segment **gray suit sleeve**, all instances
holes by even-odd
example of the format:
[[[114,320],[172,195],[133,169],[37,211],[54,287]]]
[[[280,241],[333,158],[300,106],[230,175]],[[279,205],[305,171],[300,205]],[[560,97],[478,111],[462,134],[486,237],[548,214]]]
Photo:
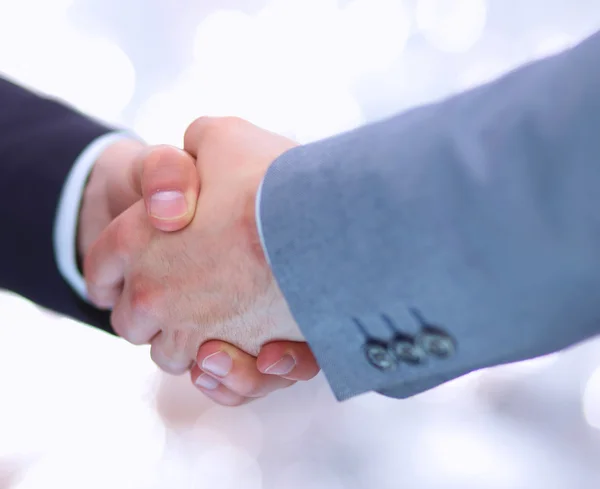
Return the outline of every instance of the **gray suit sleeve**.
[[[600,34],[596,34],[571,50],[521,68],[488,85],[333,138],[291,150],[274,162],[263,181],[260,215],[265,244],[274,274],[296,319],[315,354],[338,400],[373,390],[395,397],[408,397],[473,370],[550,353],[595,335],[600,329]]]

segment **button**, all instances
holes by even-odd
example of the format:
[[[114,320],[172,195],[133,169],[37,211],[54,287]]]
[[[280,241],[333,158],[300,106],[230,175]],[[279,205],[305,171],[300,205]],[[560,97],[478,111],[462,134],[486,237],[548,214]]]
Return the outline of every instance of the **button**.
[[[371,340],[364,347],[366,356],[371,365],[381,370],[389,370],[394,369],[397,365],[397,361],[392,353],[391,353],[386,344]]]
[[[446,358],[452,355],[455,351],[455,345],[452,339],[448,336],[438,331],[436,331],[431,328],[425,328],[423,332],[417,337],[417,341],[428,354],[440,358]]]
[[[405,335],[397,334],[390,343],[390,348],[398,360],[406,363],[417,364],[424,362],[427,358],[427,354],[423,347],[412,338]]]

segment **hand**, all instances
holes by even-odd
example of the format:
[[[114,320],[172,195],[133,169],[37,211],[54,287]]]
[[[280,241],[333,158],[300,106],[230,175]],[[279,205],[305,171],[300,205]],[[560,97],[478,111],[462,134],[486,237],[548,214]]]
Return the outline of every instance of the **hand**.
[[[235,118],[202,118],[191,124],[185,136],[184,149],[195,158],[202,188],[194,220],[187,228],[175,234],[158,233],[146,223],[144,205],[136,204],[114,220],[91,248],[83,266],[91,297],[101,304],[104,298],[120,297],[113,310],[112,325],[122,336],[135,343],[152,342],[151,357],[163,369],[172,373],[183,373],[190,367],[201,344],[210,339],[227,341],[254,356],[265,343],[278,339],[301,341],[303,337],[293,318],[268,266],[259,239],[255,217],[255,200],[258,187],[270,163],[287,150],[295,146],[294,142]]]
[[[82,252],[89,248],[89,242],[103,230],[113,218],[122,212],[130,203],[144,197],[146,209],[155,228],[167,231],[175,231],[186,226],[193,216],[197,194],[197,174],[194,160],[185,153],[170,147],[140,148],[135,142],[131,145],[124,144],[110,148],[97,163],[87,188],[81,216],[80,235]],[[211,341],[202,345],[197,354],[197,363],[191,371],[192,380],[202,392],[218,403],[231,406],[243,404],[255,398],[263,396],[275,390],[289,386],[300,380],[310,380],[320,371],[315,359],[306,343],[278,341],[265,345],[256,358],[223,341]],[[181,216],[182,208],[175,205],[162,206],[162,213],[152,203],[152,196],[164,189],[186,196],[186,201],[191,204],[187,213]],[[101,295],[95,302],[101,304],[103,299]],[[223,363],[223,355],[214,355],[222,351],[226,357]],[[104,308],[111,308],[109,300]],[[215,360],[221,368],[215,369]],[[129,154],[132,158],[123,158]]]

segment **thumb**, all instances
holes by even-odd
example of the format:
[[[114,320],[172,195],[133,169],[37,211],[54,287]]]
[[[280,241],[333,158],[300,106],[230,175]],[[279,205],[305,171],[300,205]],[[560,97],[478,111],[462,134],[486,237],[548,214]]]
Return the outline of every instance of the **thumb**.
[[[194,158],[184,151],[174,147],[164,145],[149,148],[141,154],[134,166],[132,186],[138,190],[139,195],[143,198],[150,221],[156,229],[164,231],[175,231],[185,228],[193,219],[198,198],[200,182]]]

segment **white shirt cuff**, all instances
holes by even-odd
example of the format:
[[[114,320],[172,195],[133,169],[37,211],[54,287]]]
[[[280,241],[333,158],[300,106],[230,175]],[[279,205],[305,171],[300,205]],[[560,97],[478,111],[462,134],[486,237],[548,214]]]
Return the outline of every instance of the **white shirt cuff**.
[[[133,137],[133,135],[123,132],[105,134],[96,139],[79,155],[67,177],[61,193],[56,215],[53,235],[55,259],[60,273],[82,300],[88,301],[85,281],[77,264],[77,250],[76,246],[79,212],[83,195],[88,178],[93,166],[98,158],[106,148],[120,140]]]
[[[271,265],[264,237],[262,226],[260,210],[260,206],[263,186],[264,182],[264,177],[261,182],[256,195],[255,204],[255,216],[257,229],[260,241],[267,263],[270,267]]]

